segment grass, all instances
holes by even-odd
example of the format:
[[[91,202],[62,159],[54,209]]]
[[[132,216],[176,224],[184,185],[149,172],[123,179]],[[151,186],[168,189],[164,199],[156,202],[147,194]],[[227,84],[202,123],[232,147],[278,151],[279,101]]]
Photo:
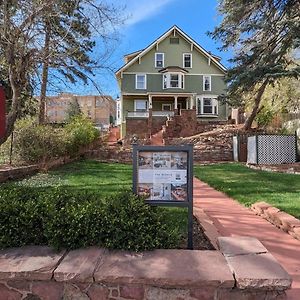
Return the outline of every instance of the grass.
[[[66,165],[61,167],[56,170],[49,171],[48,173],[41,173],[26,179],[8,184],[15,186],[29,186],[41,190],[48,189],[51,193],[51,189],[59,186],[65,189],[76,190],[92,192],[102,198],[110,195],[124,189],[130,189],[132,186],[132,166],[123,164],[111,163],[103,163],[93,160],[83,160]],[[170,229],[177,227],[184,238],[187,234],[187,210],[182,208],[164,208],[160,207],[159,209],[165,210],[167,215],[166,221]]]
[[[298,175],[252,170],[240,164],[234,163],[228,164],[221,164],[202,166],[196,166],[194,173],[196,177],[207,183],[211,186],[237,200],[244,205],[248,206],[258,201],[265,201],[282,210],[300,219],[300,176]]]

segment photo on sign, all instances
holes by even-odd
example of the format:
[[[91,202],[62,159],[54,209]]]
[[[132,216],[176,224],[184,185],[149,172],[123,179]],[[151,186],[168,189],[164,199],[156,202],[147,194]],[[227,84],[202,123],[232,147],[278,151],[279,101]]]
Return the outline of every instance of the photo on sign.
[[[187,186],[186,184],[182,184],[172,183],[171,186],[171,192],[172,200],[181,201],[186,201],[187,199]]]
[[[171,154],[171,168],[174,169],[187,169],[187,153],[183,152],[175,152]]]
[[[145,183],[144,184],[140,184],[138,188],[138,194],[146,198],[144,199],[147,200],[164,200],[166,201],[171,199],[172,198],[171,191],[171,184],[167,184],[161,183],[159,184]]]
[[[154,169],[171,169],[171,153],[169,152],[154,152],[153,155],[153,165]]]
[[[152,193],[153,189],[153,184],[149,183],[143,183],[145,184],[140,184],[138,188],[138,194],[143,197],[145,197],[146,200],[150,200],[151,198]]]
[[[152,152],[140,152],[138,159],[139,170],[140,169],[153,169],[153,156]]]

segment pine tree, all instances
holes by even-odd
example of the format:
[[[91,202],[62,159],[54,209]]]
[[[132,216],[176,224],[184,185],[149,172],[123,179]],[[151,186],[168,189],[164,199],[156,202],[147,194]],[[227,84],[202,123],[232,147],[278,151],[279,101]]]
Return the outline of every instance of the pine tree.
[[[250,1],[242,0],[220,0],[218,8],[223,17],[221,24],[210,34],[214,39],[219,40],[223,43],[222,50],[234,49],[234,56],[231,62],[234,66],[229,69],[227,74],[228,92],[226,99],[233,104],[238,105],[240,101],[242,93],[253,93],[253,104],[251,113],[245,123],[244,127],[246,130],[250,129],[253,121],[257,113],[260,109],[261,100],[265,90],[269,84],[273,84],[277,79],[285,77],[293,77],[298,78],[300,74],[300,68],[299,64],[291,59],[290,55],[292,51],[300,46],[300,2],[297,0],[254,0]]]

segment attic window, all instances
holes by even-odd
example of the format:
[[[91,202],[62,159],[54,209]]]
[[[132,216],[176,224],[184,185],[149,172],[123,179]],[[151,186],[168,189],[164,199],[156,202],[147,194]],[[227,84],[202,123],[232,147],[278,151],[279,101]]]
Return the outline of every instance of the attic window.
[[[179,44],[179,38],[170,38],[170,44]]]

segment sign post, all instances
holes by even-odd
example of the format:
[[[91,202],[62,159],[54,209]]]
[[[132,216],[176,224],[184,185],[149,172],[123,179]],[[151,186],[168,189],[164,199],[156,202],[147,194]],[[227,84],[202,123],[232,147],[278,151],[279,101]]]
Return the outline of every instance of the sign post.
[[[6,123],[5,106],[5,95],[4,88],[3,88],[0,83],[0,138],[4,136],[5,134]]]
[[[133,145],[133,192],[138,195],[144,196],[147,204],[154,205],[180,207],[188,207],[188,249],[193,249],[193,145],[171,146],[147,146]]]

